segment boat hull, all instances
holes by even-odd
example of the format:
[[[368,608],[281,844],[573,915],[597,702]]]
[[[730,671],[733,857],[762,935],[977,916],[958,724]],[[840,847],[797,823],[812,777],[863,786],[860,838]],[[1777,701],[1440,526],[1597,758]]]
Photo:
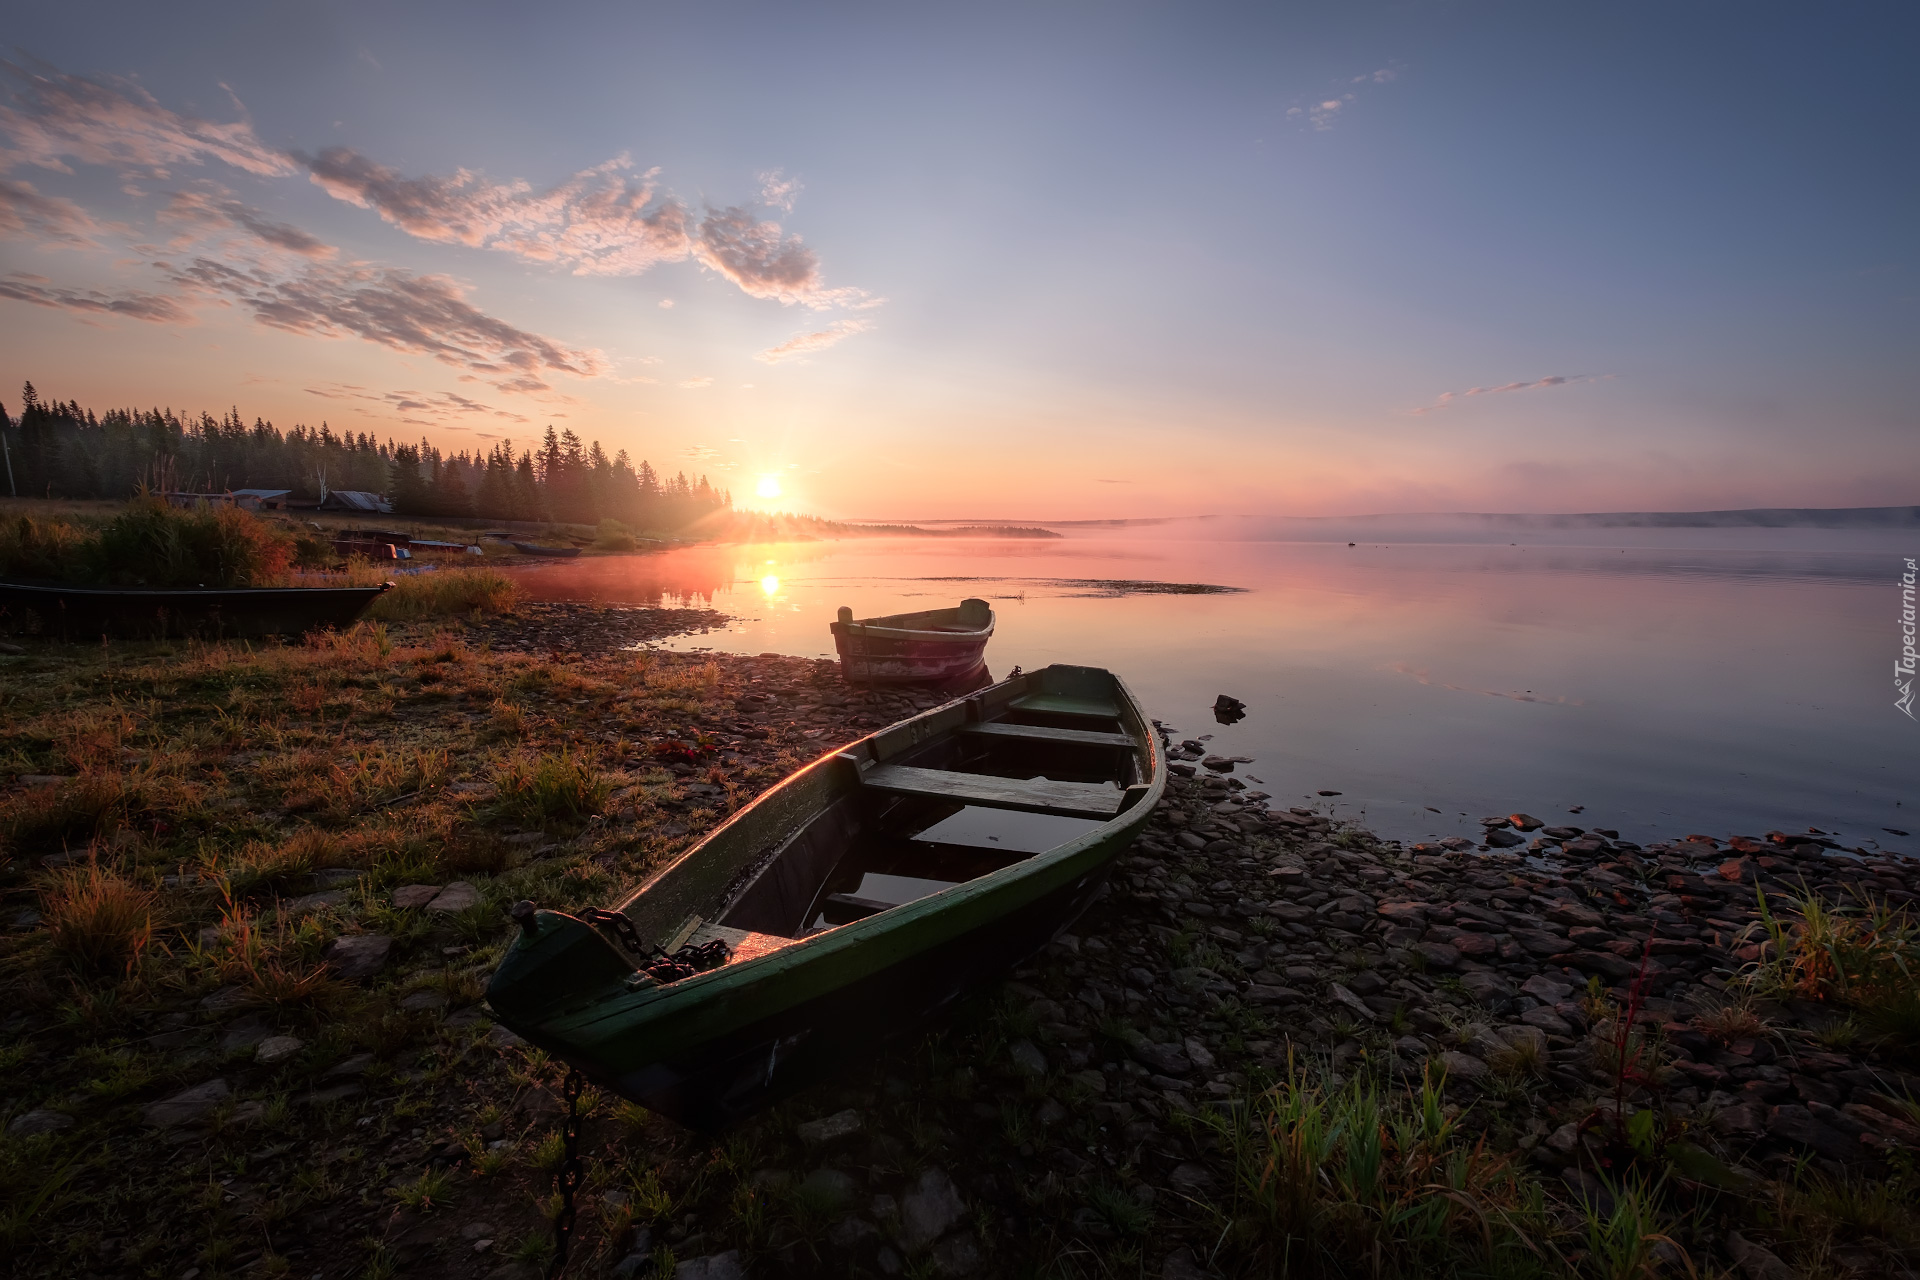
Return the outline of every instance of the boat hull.
[[[1102,857],[1080,876],[991,923],[943,939],[879,971],[863,975],[743,1025],[730,1034],[700,1043],[689,1051],[618,1076],[586,1071],[597,1082],[689,1127],[715,1133],[828,1074],[859,1049],[924,1026],[953,1003],[1020,964],[1059,935],[1083,912],[1104,884],[1111,859]]]
[[[1143,828],[1165,784],[1165,760],[1144,713],[1120,680],[1089,668],[1048,668],[913,718],[823,757],[761,796],[629,897],[619,908],[648,940],[664,937],[687,910],[748,930],[779,929],[784,935],[771,951],[748,950],[718,968],[660,986],[633,982],[632,967],[597,930],[570,916],[531,911],[488,991],[500,1020],[602,1086],[698,1129],[719,1129],[814,1079],[862,1045],[918,1026],[966,993],[1017,965],[1065,929],[1099,893],[1115,860]],[[1069,716],[1099,713],[1066,709],[1095,676],[1107,681],[1109,720],[1124,726],[1132,746],[1097,745],[1086,750],[1126,750],[1131,761],[1114,769],[1135,779],[1097,825],[1084,825],[1044,852],[1017,858],[937,892],[822,931],[796,932],[757,912],[752,894],[803,855],[782,853],[805,832],[824,831],[815,844],[836,859],[849,828],[831,822],[851,797],[872,797],[863,760],[911,759],[969,732],[977,710],[1017,698],[1020,711]]]
[[[0,611],[11,617],[28,611],[39,616],[41,634],[67,639],[90,639],[105,635],[157,638],[188,635],[239,638],[278,634],[300,634],[314,630],[351,625],[392,583],[371,587],[325,588],[129,589],[10,583],[0,583]]]
[[[844,679],[858,683],[928,683],[952,680],[969,675],[984,666],[988,638],[957,640],[932,635],[902,639],[846,634],[836,629],[835,638]]]

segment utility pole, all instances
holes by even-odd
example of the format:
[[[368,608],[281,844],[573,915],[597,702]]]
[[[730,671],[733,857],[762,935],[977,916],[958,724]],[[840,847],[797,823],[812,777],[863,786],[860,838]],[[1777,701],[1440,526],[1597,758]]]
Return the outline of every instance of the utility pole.
[[[7,445],[6,428],[0,426],[0,456],[4,456],[11,496],[17,498],[17,492],[11,467],[10,450]]]

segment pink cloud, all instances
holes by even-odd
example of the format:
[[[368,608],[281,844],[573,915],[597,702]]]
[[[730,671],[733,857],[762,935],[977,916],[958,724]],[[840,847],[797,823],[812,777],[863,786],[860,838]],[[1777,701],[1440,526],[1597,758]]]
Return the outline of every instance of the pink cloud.
[[[0,297],[46,307],[103,315],[113,315],[158,323],[187,323],[191,318],[173,298],[135,291],[121,294],[110,294],[96,290],[77,290],[55,285],[46,278],[22,273],[15,273],[0,279]]]
[[[29,183],[0,179],[0,237],[38,237],[43,243],[66,247],[97,247],[94,237],[101,229],[85,211],[69,200],[43,195]]]
[[[0,61],[0,76],[6,83],[0,109],[0,128],[12,141],[0,151],[0,168],[23,163],[70,173],[68,161],[149,171],[164,176],[170,166],[217,161],[263,177],[294,173],[289,157],[257,139],[248,120],[219,124],[180,114],[161,106],[145,89],[129,79],[93,79]]]
[[[1463,391],[1449,391],[1441,393],[1435,403],[1413,410],[1414,415],[1424,415],[1447,407],[1454,402],[1465,398],[1571,385],[1597,380],[1595,375],[1552,375],[1532,381],[1510,383],[1498,386],[1469,388]]]
[[[766,363],[773,364],[797,358],[832,347],[849,336],[873,328],[869,321],[851,319],[839,321],[821,330],[797,336],[783,343],[758,353],[755,358]]]
[[[182,287],[241,304],[259,323],[288,332],[321,336],[352,335],[396,350],[427,355],[449,365],[502,378],[495,385],[514,392],[547,389],[537,376],[544,369],[592,377],[607,367],[598,353],[575,350],[486,314],[465,301],[464,290],[450,279],[370,266],[312,267],[296,276],[284,277],[259,269],[245,271],[200,257],[172,274]]]
[[[248,232],[267,246],[307,258],[329,259],[335,256],[336,250],[298,227],[275,221],[236,199],[222,188],[174,193],[158,216],[162,221],[178,224],[188,231],[200,233],[226,228],[237,228]]]

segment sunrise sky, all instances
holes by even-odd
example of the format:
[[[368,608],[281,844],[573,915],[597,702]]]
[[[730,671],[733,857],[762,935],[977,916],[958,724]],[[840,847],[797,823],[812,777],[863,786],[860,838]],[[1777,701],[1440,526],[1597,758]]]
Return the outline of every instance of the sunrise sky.
[[[1912,373],[1918,333],[1915,16],[1909,5],[1431,3],[1268,5],[398,5],[61,3],[12,10],[0,108],[0,401],[17,414],[22,379],[58,399],[224,411],[468,448],[564,426],[668,469],[706,470],[747,502],[837,516],[1062,518],[1209,512],[1554,511],[1920,503]],[[753,499],[767,475],[781,475],[779,501]]]

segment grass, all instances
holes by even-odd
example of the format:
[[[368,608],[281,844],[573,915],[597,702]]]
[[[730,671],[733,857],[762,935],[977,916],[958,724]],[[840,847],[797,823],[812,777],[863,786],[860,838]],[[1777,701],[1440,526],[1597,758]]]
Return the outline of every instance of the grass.
[[[508,573],[477,566],[395,577],[393,588],[382,595],[369,609],[369,617],[379,620],[401,622],[444,616],[511,613],[519,600],[519,584]]]
[[[1770,955],[1754,963],[1745,976],[1749,986],[1761,995],[1827,1002],[1873,1034],[1908,1050],[1920,1048],[1920,925],[1909,912],[1867,895],[1850,904],[1831,903],[1817,894],[1805,893],[1792,900],[1785,918],[1776,916],[1762,893],[1758,895],[1762,929],[1771,945]]]
[[[115,516],[101,524],[82,523],[70,517],[21,515],[0,521],[0,574],[96,584],[169,588],[202,586],[220,588],[272,585],[286,578],[298,554],[294,537],[286,530],[233,507],[174,508],[158,498],[141,495],[128,502]]]
[[[1298,1067],[1285,1080],[1257,1098],[1244,1116],[1207,1119],[1230,1154],[1235,1179],[1230,1197],[1220,1208],[1222,1249],[1233,1257],[1232,1272],[1310,1277],[1351,1275],[1357,1261],[1376,1276],[1437,1277],[1476,1275],[1525,1276],[1551,1273],[1542,1243],[1551,1230],[1542,1190],[1510,1157],[1491,1152],[1443,1107],[1439,1080],[1430,1074],[1419,1090],[1392,1096],[1359,1078],[1339,1088]]]
[[[529,759],[517,757],[509,761],[496,778],[497,807],[505,815],[530,824],[556,823],[573,826],[602,811],[610,790],[607,780],[585,759],[569,750]]]
[[[53,948],[76,969],[90,976],[128,973],[153,939],[155,895],[134,885],[115,872],[89,860],[84,866],[56,871],[42,894],[42,915]]]

